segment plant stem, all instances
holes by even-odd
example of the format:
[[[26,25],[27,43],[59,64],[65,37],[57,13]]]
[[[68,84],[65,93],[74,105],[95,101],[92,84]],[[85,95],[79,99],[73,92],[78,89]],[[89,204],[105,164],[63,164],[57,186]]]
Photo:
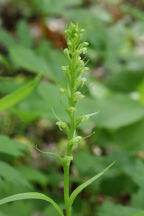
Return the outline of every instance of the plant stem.
[[[69,183],[70,167],[70,163],[71,161],[69,159],[65,161],[64,166],[64,196],[66,212],[66,216],[71,216],[71,206],[69,206]],[[70,132],[68,137],[68,141],[67,150],[66,156],[71,156],[72,152],[72,147],[70,142],[75,135],[75,116],[73,111],[70,116]],[[70,101],[72,101],[72,88],[70,89],[71,91],[71,96]],[[71,102],[69,105],[71,106]]]
[[[64,165],[64,198],[65,202],[66,216],[71,216],[71,210],[69,206],[69,173],[70,165],[70,161],[68,162],[67,160],[66,163]]]
[[[61,93],[66,95],[66,96],[68,100],[69,107],[66,108],[66,112],[68,113],[70,120],[70,122],[69,127],[66,122],[61,121],[57,122],[58,127],[59,125],[60,130],[64,129],[67,134],[68,140],[67,148],[66,150],[66,154],[63,158],[62,165],[63,163],[64,175],[64,191],[65,211],[67,212],[64,212],[65,216],[71,216],[71,208],[70,201],[69,184],[70,176],[69,178],[70,172],[70,164],[73,157],[72,156],[72,151],[74,147],[78,145],[81,139],[81,136],[77,136],[76,131],[77,123],[76,125],[77,119],[75,115],[77,103],[83,98],[83,94],[79,91],[80,87],[82,87],[85,81],[85,79],[81,76],[87,69],[84,62],[81,58],[81,54],[85,54],[87,44],[86,42],[82,43],[80,43],[80,37],[82,32],[83,34],[83,28],[82,30],[78,24],[76,24],[70,23],[68,27],[65,32],[66,33],[68,49],[67,47],[64,51],[65,56],[66,56],[68,61],[68,65],[61,67],[64,72],[68,80],[68,84],[66,88],[62,89],[61,88]],[[80,124],[81,120],[79,120]]]

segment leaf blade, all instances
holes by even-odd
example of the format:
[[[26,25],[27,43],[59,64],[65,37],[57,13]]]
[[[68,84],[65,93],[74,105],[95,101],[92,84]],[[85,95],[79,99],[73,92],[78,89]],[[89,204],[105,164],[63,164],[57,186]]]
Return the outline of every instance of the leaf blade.
[[[20,200],[31,199],[37,199],[44,200],[52,204],[53,206],[61,216],[64,216],[61,209],[60,208],[54,200],[47,196],[41,193],[35,192],[29,192],[27,193],[22,193],[14,195],[4,198],[0,200],[0,205],[14,201]]]
[[[10,107],[16,104],[20,101],[22,100],[29,95],[36,86],[40,79],[41,75],[38,75],[36,78],[25,85],[21,88],[6,96],[1,99],[0,100],[0,112],[1,112]]]
[[[101,172],[85,182],[76,188],[72,193],[69,200],[69,206],[72,206],[73,203],[78,194],[85,188],[101,176],[109,169],[115,164],[115,161],[113,162]]]
[[[131,216],[144,216],[144,211],[140,211],[142,212],[139,212]]]

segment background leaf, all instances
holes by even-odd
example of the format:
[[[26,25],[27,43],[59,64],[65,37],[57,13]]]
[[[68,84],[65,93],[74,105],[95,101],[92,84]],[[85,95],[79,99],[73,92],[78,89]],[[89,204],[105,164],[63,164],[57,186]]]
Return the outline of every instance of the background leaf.
[[[1,99],[0,100],[0,112],[1,112],[6,109],[16,104],[23,99],[29,95],[34,88],[35,88],[39,81],[40,77],[41,76],[37,76],[35,79],[35,80],[32,81],[27,84],[23,87],[8,95]]]
[[[63,214],[61,210],[58,206],[52,199],[45,195],[40,193],[34,192],[28,192],[30,193],[25,193],[13,195],[2,199],[0,201],[0,205],[10,202],[19,200],[30,199],[37,199],[44,200],[50,203],[51,203],[61,216],[63,216]]]

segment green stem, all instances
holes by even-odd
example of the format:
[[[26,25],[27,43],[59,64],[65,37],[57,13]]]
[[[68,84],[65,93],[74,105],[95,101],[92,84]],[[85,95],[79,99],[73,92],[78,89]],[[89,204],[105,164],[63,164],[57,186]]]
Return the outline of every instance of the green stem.
[[[73,113],[70,118],[70,123],[71,121],[70,126],[71,124],[70,129],[70,133],[68,139],[67,154],[67,156],[71,156],[72,152],[72,150],[71,141],[74,136],[75,132],[75,120],[74,113]]]
[[[69,177],[70,165],[70,161],[68,160],[67,159],[64,163],[63,168],[64,166],[64,198],[65,202],[66,216],[71,216],[71,206],[69,204]],[[75,117],[74,113],[75,112],[71,113],[70,118],[70,131],[68,139],[68,143],[66,156],[71,156],[72,152],[72,148],[71,143],[70,143],[75,134]],[[71,101],[72,103],[72,93],[73,95],[72,91],[72,87],[71,90]],[[70,105],[71,106],[73,104],[70,104]]]
[[[70,161],[65,161],[64,166],[63,164],[64,170],[64,196],[65,206],[66,212],[66,216],[71,216],[71,207],[69,205],[69,173],[70,165]]]

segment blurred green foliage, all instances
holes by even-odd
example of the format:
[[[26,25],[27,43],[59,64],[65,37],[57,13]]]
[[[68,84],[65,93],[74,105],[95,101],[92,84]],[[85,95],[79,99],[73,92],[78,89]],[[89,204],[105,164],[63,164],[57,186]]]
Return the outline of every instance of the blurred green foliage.
[[[79,22],[85,29],[84,38],[90,43],[87,57],[90,70],[87,75],[88,81],[83,91],[87,96],[79,105],[79,114],[88,114],[92,112],[99,112],[99,114],[79,126],[79,132],[85,136],[93,132],[95,133],[79,145],[80,151],[75,150],[74,162],[71,167],[71,190],[88,178],[99,172],[113,160],[117,160],[117,164],[100,179],[85,190],[77,200],[74,206],[74,216],[143,216],[144,204],[144,109],[144,14],[144,1],[106,0],[59,0],[32,0],[26,1],[10,0],[4,1],[0,0],[0,94],[1,98],[29,84],[35,75],[41,73],[42,77],[41,82],[31,94],[19,104],[8,110],[0,113],[0,198],[19,192],[36,191],[43,192],[54,197],[57,202],[63,206],[63,176],[62,169],[54,158],[41,154],[32,147],[36,144],[44,151],[57,151],[64,153],[66,143],[65,136],[60,134],[55,125],[56,118],[55,113],[61,118],[66,118],[64,112],[65,100],[62,104],[57,85],[63,87],[67,84],[60,67],[66,63],[62,50],[66,45],[64,34],[64,25],[71,21]],[[0,216],[9,216],[20,215],[25,216],[40,215],[47,216],[51,215],[58,216],[52,206],[46,206],[43,201],[20,201],[15,203],[5,205],[0,208]]]

